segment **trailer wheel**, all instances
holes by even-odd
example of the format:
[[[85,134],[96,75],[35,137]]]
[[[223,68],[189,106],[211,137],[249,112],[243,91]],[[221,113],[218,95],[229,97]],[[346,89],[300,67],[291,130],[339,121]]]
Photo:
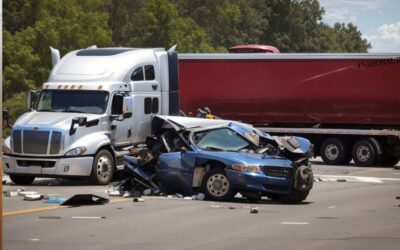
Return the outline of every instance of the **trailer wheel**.
[[[113,157],[109,151],[105,149],[103,149],[98,152],[95,157],[93,162],[91,175],[90,177],[91,184],[104,185],[108,184],[111,180],[113,176],[115,170]]]
[[[27,176],[13,175],[9,175],[10,178],[13,183],[20,185],[28,185],[32,184],[35,179],[35,177],[33,176]]]
[[[324,162],[329,165],[333,165],[348,164],[351,160],[351,155],[348,150],[347,148],[347,144],[342,140],[337,138],[329,138],[323,142],[320,148],[320,154]]]
[[[218,201],[224,201],[231,200],[235,194],[234,189],[232,185],[226,175],[224,170],[219,168],[214,168],[207,172],[203,178],[202,184],[202,188],[205,194],[207,199]]]
[[[352,156],[354,161],[356,165],[361,166],[370,166],[374,165],[377,161],[378,160],[377,151],[374,144],[373,143],[370,139],[364,139],[357,141],[353,147],[352,152]]]

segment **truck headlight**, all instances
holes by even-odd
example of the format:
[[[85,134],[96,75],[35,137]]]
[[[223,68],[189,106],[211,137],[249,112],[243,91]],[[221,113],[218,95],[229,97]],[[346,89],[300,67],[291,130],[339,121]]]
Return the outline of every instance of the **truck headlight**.
[[[5,145],[2,145],[2,150],[3,154],[10,154],[11,153],[11,149]]]
[[[76,156],[84,154],[86,151],[86,147],[78,147],[73,149],[72,149],[68,151],[65,155],[68,156]]]
[[[243,171],[247,172],[256,173],[261,173],[261,170],[259,166],[253,166],[237,164],[233,164],[235,165],[232,165],[232,169],[235,170]]]

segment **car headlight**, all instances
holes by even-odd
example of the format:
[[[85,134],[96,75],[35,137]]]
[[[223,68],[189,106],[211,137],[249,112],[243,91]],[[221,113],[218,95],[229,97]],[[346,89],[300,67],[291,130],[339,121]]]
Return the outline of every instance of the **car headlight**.
[[[2,145],[2,150],[3,154],[10,154],[11,153],[11,149],[5,145]]]
[[[72,149],[68,151],[65,155],[68,156],[76,156],[84,154],[86,151],[86,147],[78,147],[73,149]]]
[[[247,172],[256,173],[261,173],[261,170],[259,166],[253,166],[237,164],[233,164],[235,165],[232,165],[232,169],[235,170],[243,171]]]

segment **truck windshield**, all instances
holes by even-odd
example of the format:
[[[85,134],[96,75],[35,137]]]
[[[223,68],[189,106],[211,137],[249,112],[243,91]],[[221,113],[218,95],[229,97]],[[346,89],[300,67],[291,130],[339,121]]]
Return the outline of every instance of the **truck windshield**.
[[[84,113],[101,114],[105,112],[107,105],[109,97],[108,92],[102,91],[78,91],[56,90],[43,90],[40,95],[37,105],[37,111],[46,112],[67,112]]]

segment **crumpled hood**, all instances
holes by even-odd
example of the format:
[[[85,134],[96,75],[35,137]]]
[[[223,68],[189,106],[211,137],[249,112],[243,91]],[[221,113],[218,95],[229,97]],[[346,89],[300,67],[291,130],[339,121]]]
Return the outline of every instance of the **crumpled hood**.
[[[62,112],[64,113],[56,112],[40,112],[34,111],[23,114],[15,123],[14,126],[22,125],[25,126],[52,126],[67,130],[70,128],[72,119],[76,117],[87,117],[87,121],[98,119],[104,115],[92,114],[72,113]]]
[[[269,165],[275,160],[280,161],[287,161],[289,167],[291,162],[290,160],[280,157],[276,156],[272,156],[265,154],[238,152],[214,151],[206,151],[202,150],[201,153],[204,156],[213,156],[214,159],[223,158],[226,163],[227,160],[232,162],[232,164],[258,165],[260,166]]]

